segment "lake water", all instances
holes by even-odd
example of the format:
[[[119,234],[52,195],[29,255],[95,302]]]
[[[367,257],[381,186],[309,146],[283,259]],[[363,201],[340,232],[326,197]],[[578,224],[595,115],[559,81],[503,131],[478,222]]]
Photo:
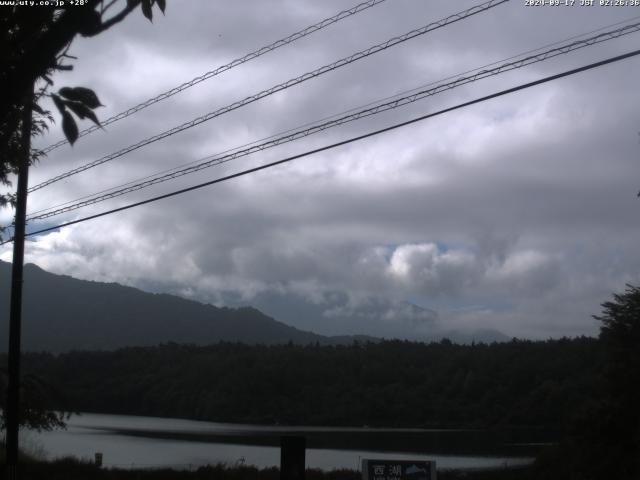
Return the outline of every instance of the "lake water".
[[[424,459],[436,461],[438,468],[454,468],[469,469],[517,466],[529,463],[537,442],[514,442],[511,436],[507,442],[502,437],[487,439],[486,432],[471,430],[443,430],[399,429],[265,426],[230,424],[150,417],[92,414],[73,415],[66,430],[39,433],[23,431],[22,438],[25,449],[46,455],[50,459],[69,455],[92,460],[96,452],[103,452],[103,465],[107,467],[141,467],[158,468],[166,466],[189,469],[204,465],[217,463],[254,465],[260,467],[279,466],[280,452],[278,446],[281,435],[301,435],[307,437],[306,467],[327,470],[340,468],[359,469],[362,458]]]

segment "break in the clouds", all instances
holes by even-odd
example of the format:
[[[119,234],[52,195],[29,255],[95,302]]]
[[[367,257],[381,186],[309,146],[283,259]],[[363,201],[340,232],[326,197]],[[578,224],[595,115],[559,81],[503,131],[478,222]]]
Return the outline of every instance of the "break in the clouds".
[[[329,334],[352,333],[416,337],[435,331],[496,329],[508,335],[539,338],[596,333],[599,305],[627,283],[640,283],[639,160],[640,103],[637,93],[640,59],[633,59],[510,95],[243,178],[40,236],[28,242],[26,259],[54,272],[100,281],[115,281],[154,291],[164,291],[215,304],[252,304],[295,326]],[[30,211],[57,204],[268,136],[361,105],[635,16],[638,9],[594,7],[529,7],[515,0],[292,88],[30,195]],[[344,1],[254,1],[238,2],[174,2],[150,25],[139,12],[97,39],[76,39],[71,52],[78,57],[74,72],[57,75],[56,86],[79,85],[94,87],[105,105],[99,116],[107,117],[349,6]],[[473,2],[389,0],[347,20],[223,74],[78,141],[77,146],[59,148],[31,170],[31,185],[379,42],[471,6]],[[462,87],[403,108],[335,129],[56,219],[70,220],[314,148],[522,83],[632,50],[640,38],[638,33]],[[62,137],[57,125],[48,138],[37,139],[44,146]],[[6,245],[1,258],[11,259]]]

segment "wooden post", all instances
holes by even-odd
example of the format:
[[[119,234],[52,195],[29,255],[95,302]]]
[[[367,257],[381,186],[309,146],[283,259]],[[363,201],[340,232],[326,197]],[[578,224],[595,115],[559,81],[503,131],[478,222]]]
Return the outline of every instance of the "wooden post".
[[[30,157],[32,120],[33,84],[25,100],[22,120],[21,143],[22,150],[19,161],[16,200],[16,209],[14,225],[14,242],[11,287],[8,360],[8,374],[6,424],[6,456],[7,480],[16,480],[18,476],[18,452],[20,409],[20,366],[22,297],[25,227],[28,181],[28,173]]]
[[[297,436],[283,436],[281,439],[281,452],[280,475],[280,480],[305,480],[305,475],[306,463],[305,459],[306,447],[306,441],[305,437]]]

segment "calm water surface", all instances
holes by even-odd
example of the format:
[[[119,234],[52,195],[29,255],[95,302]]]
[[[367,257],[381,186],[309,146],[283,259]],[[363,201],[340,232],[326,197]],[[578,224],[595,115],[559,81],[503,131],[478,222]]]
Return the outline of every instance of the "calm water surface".
[[[328,470],[339,468],[359,469],[361,458],[383,458],[436,460],[438,468],[485,468],[522,465],[530,462],[532,458],[505,445],[505,454],[474,454],[469,447],[452,449],[456,454],[445,453],[452,438],[459,438],[474,431],[313,427],[290,427],[229,424],[149,417],[94,414],[73,415],[68,422],[68,430],[41,433],[23,432],[24,446],[29,450],[43,452],[50,459],[69,455],[92,460],[95,452],[103,452],[105,467],[155,467],[170,466],[185,469],[222,462],[232,465],[240,463],[262,467],[279,466],[280,452],[277,446],[280,436],[284,434],[304,435],[308,440],[307,467]]]

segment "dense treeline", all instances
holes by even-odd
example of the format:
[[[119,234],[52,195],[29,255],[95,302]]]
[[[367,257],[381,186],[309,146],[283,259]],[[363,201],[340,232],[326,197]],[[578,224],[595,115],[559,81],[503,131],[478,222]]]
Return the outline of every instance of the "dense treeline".
[[[98,351],[61,354],[24,354],[24,369],[57,386],[64,400],[53,400],[51,407],[93,412],[180,417],[215,421],[275,424],[402,426],[541,426],[561,429],[565,423],[591,396],[603,358],[600,344],[595,339],[583,338],[531,342],[514,340],[508,343],[457,345],[447,341],[429,344],[395,341],[347,346],[252,346],[224,343],[204,347],[189,345],[168,344],[155,347],[126,348],[111,352]]]

